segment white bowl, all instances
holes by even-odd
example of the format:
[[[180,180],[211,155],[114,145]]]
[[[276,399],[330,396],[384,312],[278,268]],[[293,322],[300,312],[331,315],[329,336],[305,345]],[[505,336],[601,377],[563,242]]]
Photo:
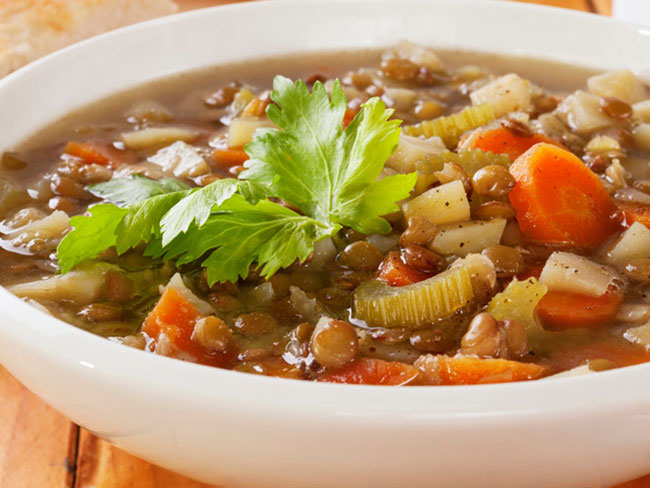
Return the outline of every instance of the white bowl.
[[[43,314],[0,289],[0,361],[35,393],[76,422],[131,453],[203,481],[231,487],[382,487],[481,486],[485,487],[560,486],[603,487],[650,472],[650,364],[576,378],[487,386],[398,388],[333,385],[260,377],[185,363],[116,345]],[[639,27],[567,11],[514,4],[453,0],[314,0],[291,0],[246,4],[192,12],[137,25],[76,45],[35,63],[0,81],[0,150],[8,149],[43,125],[88,102],[150,79],[214,64],[281,53],[387,45],[404,38],[433,46],[545,58],[604,69],[626,67],[642,73],[650,64],[650,32]]]

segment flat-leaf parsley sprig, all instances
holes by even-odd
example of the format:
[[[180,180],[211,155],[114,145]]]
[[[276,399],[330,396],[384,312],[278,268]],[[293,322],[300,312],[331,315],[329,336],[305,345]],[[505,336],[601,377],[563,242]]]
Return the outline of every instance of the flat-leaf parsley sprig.
[[[61,272],[66,272],[83,261],[97,257],[107,248],[114,247],[119,254],[139,245],[146,245],[145,254],[185,264],[199,260],[206,269],[209,283],[231,281],[246,277],[253,263],[265,278],[298,260],[303,261],[312,253],[316,242],[337,233],[344,225],[366,234],[390,232],[390,225],[382,216],[398,210],[396,202],[407,197],[415,184],[416,174],[394,175],[378,179],[385,162],[396,148],[400,132],[400,120],[389,120],[392,113],[378,97],[368,100],[350,124],[343,129],[343,120],[347,104],[340,83],[335,81],[330,98],[321,82],[315,83],[311,94],[304,82],[276,76],[267,115],[278,128],[260,129],[245,149],[250,157],[238,179],[223,179],[193,190],[179,180],[167,179],[156,181],[141,177],[118,178],[90,187],[90,191],[108,201],[89,208],[88,215],[73,217],[70,222],[74,229],[60,242],[57,252]],[[276,202],[277,198],[289,203],[301,214]]]

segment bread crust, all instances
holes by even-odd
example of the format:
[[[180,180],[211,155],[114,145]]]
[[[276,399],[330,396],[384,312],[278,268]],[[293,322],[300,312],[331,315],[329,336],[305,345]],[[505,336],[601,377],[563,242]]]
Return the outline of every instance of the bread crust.
[[[178,8],[172,0],[0,0],[0,77],[5,75],[25,64],[53,51],[92,36],[126,25],[175,12]]]

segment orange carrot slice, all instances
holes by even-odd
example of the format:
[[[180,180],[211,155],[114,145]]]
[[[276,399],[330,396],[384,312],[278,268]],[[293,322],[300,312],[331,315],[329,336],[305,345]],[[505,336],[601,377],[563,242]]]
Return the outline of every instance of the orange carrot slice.
[[[430,275],[409,266],[402,261],[399,251],[390,251],[385,257],[380,266],[378,278],[383,280],[393,287],[409,285],[423,280],[431,276]]]
[[[141,330],[157,343],[165,336],[169,341],[171,347],[166,355],[185,358],[188,354],[201,363],[221,367],[225,367],[230,364],[233,358],[228,355],[209,352],[197,343],[193,341],[192,336],[196,322],[203,316],[192,303],[187,300],[182,294],[172,287],[168,287],[163,294],[154,308],[147,316]]]
[[[547,143],[539,143],[528,150],[513,163],[510,170],[517,182],[509,194],[510,201],[516,211],[518,223],[523,234],[533,240],[548,244],[570,245],[582,248],[592,248],[598,246],[620,228],[615,218],[615,208],[607,191],[597,176],[586,167],[580,159],[569,151]]]
[[[113,168],[124,164],[133,163],[132,159],[126,153],[115,148],[111,145],[106,143],[86,142],[68,142],[64,149],[64,153],[81,159],[88,164],[96,164]]]
[[[644,205],[637,205],[630,203],[617,203],[617,207],[622,214],[623,220],[623,225],[626,227],[630,227],[634,222],[639,222],[649,228],[650,228],[650,206]]]
[[[497,154],[505,154],[509,156],[511,160],[515,160],[533,146],[538,143],[547,143],[560,146],[559,143],[541,134],[534,134],[531,136],[525,136],[519,135],[509,129],[501,127],[496,129],[482,130],[472,137],[466,138],[460,148],[462,150],[478,149],[491,152]]]
[[[211,155],[211,159],[219,168],[226,169],[236,166],[243,165],[245,161],[250,158],[243,148],[218,148],[213,151]]]
[[[565,292],[549,291],[538,303],[537,313],[546,328],[553,329],[562,329],[586,327],[594,327],[606,325],[614,319],[623,300],[621,293],[614,291],[609,292],[597,297]]]
[[[472,356],[462,356],[430,355],[421,357],[418,361],[419,366],[423,373],[421,379],[424,384],[439,385],[466,385],[492,383],[499,383],[531,380],[539,378],[547,374],[547,368],[541,365],[533,363],[526,363],[502,359],[484,359]]]
[[[355,361],[341,368],[327,372],[319,377],[316,381],[338,383],[376,385],[397,386],[406,385],[413,382],[417,378],[419,373],[417,368],[411,365],[399,362],[386,361],[373,358],[360,358]]]

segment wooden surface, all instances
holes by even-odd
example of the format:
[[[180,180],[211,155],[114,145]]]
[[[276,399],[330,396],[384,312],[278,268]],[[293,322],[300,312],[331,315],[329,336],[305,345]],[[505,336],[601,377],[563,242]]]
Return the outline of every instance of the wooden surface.
[[[204,484],[193,481],[134,457],[112,446],[77,426],[48,406],[25,388],[0,366],[0,488],[211,488]],[[538,3],[600,13],[607,15],[611,12],[611,0],[519,0],[531,3]],[[177,0],[182,9],[188,9],[228,3],[228,0]],[[650,488],[650,476],[618,486],[618,488]]]

